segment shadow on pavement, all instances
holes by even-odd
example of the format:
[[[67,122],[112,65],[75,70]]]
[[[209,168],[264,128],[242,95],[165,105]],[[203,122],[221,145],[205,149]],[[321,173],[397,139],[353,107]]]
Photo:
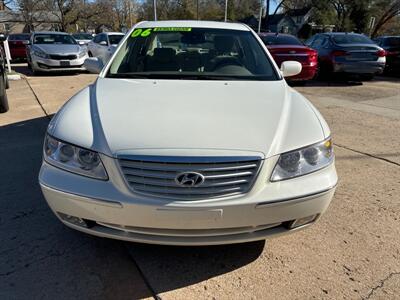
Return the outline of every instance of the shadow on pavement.
[[[41,162],[43,137],[48,123],[48,118],[44,117],[0,127],[0,164],[1,168],[0,191],[0,299],[137,299],[151,296],[122,242],[97,238],[78,233],[67,228],[59,222],[50,210],[41,193],[37,178]]]
[[[54,71],[46,73],[47,72],[42,72],[34,75],[30,69],[29,69],[27,64],[26,63],[24,64],[18,64],[12,65],[12,69],[16,72],[24,75],[29,77],[33,76],[38,77],[46,77],[63,76],[67,76],[79,74],[82,73],[86,73],[84,72],[69,71],[61,72],[56,72]]]
[[[264,247],[264,242],[259,242],[226,246],[202,247],[174,247],[143,245],[93,237],[69,229],[59,222],[48,207],[41,193],[37,178],[42,158],[42,144],[49,118],[43,117],[0,127],[0,164],[1,168],[0,185],[0,299],[25,299],[27,294],[33,299],[138,299],[152,296],[131,257],[133,257],[157,293],[175,289],[205,280],[241,267],[257,259]]]
[[[265,245],[265,241],[258,241],[249,243],[217,246],[191,247],[185,247],[163,246],[139,244],[126,244],[128,250],[135,259],[140,268],[146,276],[149,283],[157,293],[161,293],[174,290],[204,281],[213,277],[227,273],[244,266],[256,260],[262,253]]]

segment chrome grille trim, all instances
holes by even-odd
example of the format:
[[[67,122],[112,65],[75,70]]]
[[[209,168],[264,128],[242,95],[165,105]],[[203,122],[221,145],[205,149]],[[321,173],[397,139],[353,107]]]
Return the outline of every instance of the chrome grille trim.
[[[142,156],[124,156],[118,157],[119,166],[129,187],[135,192],[162,198],[170,198],[189,201],[194,200],[200,200],[225,197],[244,194],[250,190],[255,181],[263,161],[261,157],[178,157]],[[176,176],[184,172],[196,172],[202,174],[205,179],[204,183],[198,186],[190,187],[178,185],[175,181]]]

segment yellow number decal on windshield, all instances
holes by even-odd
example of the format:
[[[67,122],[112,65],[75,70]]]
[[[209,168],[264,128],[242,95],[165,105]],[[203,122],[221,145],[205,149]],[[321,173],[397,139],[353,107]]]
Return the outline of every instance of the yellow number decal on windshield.
[[[153,29],[151,28],[144,29],[144,30],[139,28],[139,29],[134,30],[132,34],[131,33],[131,37],[135,38],[136,37],[145,37],[149,36],[152,32]]]
[[[153,29],[149,28],[145,30],[140,34],[141,37],[145,37],[149,36],[152,32],[152,30]]]
[[[131,36],[132,37],[137,37],[138,36],[142,33],[142,29],[138,29],[134,30]]]

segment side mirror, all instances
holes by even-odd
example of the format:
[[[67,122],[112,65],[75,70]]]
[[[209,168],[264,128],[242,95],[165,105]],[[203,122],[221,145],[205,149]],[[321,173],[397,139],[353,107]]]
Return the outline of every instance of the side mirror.
[[[104,66],[102,60],[96,57],[89,57],[91,58],[87,58],[84,62],[84,66],[88,72],[96,74],[100,73]]]
[[[107,46],[108,45],[106,41],[101,41],[99,44],[103,46]]]
[[[283,61],[281,65],[281,72],[284,77],[288,77],[297,75],[298,74],[302,71],[302,64],[296,61]]]
[[[83,45],[85,45],[85,42],[83,41],[78,41],[78,44],[82,46]]]
[[[4,34],[0,34],[0,42],[2,42],[6,40],[6,36]]]

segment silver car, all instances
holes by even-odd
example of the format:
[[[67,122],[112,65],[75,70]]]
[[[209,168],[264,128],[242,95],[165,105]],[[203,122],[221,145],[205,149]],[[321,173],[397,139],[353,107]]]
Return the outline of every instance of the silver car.
[[[83,65],[85,60],[88,56],[86,47],[80,46],[72,36],[66,33],[58,32],[34,32],[31,37],[30,44],[27,48],[27,59],[29,68],[35,73],[39,72],[60,71],[78,71],[85,70]]]
[[[125,35],[123,33],[115,32],[107,32],[96,35],[92,41],[88,43],[88,50],[89,56],[93,57],[97,57],[101,59],[104,65],[106,64],[112,55],[115,51],[119,43]]]

